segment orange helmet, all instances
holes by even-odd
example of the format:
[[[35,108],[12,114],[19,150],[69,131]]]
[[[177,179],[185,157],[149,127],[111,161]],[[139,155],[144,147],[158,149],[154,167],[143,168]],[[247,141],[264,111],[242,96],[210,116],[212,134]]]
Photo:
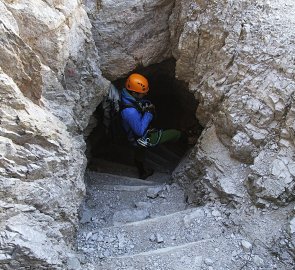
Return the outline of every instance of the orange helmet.
[[[148,80],[143,76],[139,74],[135,73],[133,73],[127,78],[125,86],[127,90],[132,91],[139,93],[146,93],[149,91]]]

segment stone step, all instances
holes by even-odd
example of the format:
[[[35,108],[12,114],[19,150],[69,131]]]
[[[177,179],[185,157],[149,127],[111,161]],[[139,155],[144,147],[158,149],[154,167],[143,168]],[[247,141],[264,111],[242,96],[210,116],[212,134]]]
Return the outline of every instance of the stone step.
[[[94,241],[88,241],[86,232],[81,231],[79,237],[80,247],[86,252],[90,252],[94,256],[100,252],[107,251],[108,255],[112,257],[127,255],[128,256],[161,248],[180,245],[207,239],[219,237],[226,231],[222,222],[223,218],[220,213],[212,213],[209,208],[204,207],[202,208],[190,209],[164,216],[160,216],[156,218],[141,220],[141,221],[100,229],[96,231],[97,236],[95,236]],[[96,241],[95,238],[98,238],[102,241]],[[83,249],[86,245],[89,249]]]
[[[137,178],[138,176],[138,172],[136,167],[134,166],[130,166],[125,164],[96,158],[91,160],[91,162],[88,166],[90,170],[101,173],[109,173],[115,175],[128,176],[126,177]]]
[[[188,243],[182,245],[165,247],[133,255],[127,256],[104,258],[104,254],[98,254],[102,259],[96,262],[97,268],[95,269],[112,270],[116,269],[125,270],[135,270],[139,269],[160,270],[181,270],[216,269],[241,269],[247,262],[249,255],[244,253],[240,246],[240,240],[227,237],[221,236],[216,238],[210,238]],[[241,259],[237,261],[233,258],[235,254],[240,254],[244,256],[244,260]]]
[[[158,185],[158,183],[156,182],[130,177],[118,175],[112,175],[114,174],[96,172],[88,170],[87,170],[85,174],[86,181],[88,185],[129,185],[127,186],[136,185],[140,185],[138,186],[145,185]]]
[[[144,219],[160,215],[164,215],[176,212],[185,209],[187,206],[184,200],[185,196],[183,190],[175,184],[171,185],[160,185],[155,186],[143,185],[95,185],[88,189],[86,198],[80,209],[80,215],[81,231],[87,231],[96,230],[97,228],[108,227],[120,222],[123,223]]]
[[[148,167],[153,168],[155,171],[153,175],[149,177],[145,180],[138,179],[138,173],[136,168],[134,167],[119,163],[96,158],[92,160],[92,161],[88,168],[88,172],[90,171],[91,178],[96,177],[105,178],[105,177],[95,173],[104,173],[109,175],[120,176],[124,176],[129,177],[133,179],[135,178],[139,180],[138,185],[141,181],[144,184],[151,182],[162,183],[170,183],[172,179],[171,178],[171,171],[158,165],[158,164],[152,161],[151,160],[152,164],[147,160]],[[135,182],[137,181],[132,181]]]

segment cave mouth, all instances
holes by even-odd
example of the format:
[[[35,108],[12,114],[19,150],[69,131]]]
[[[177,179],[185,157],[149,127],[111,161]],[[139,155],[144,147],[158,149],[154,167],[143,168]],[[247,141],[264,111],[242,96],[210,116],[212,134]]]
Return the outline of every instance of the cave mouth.
[[[156,108],[156,116],[152,123],[153,127],[161,129],[175,129],[188,132],[196,139],[201,133],[202,128],[195,116],[198,104],[193,94],[188,91],[188,86],[185,82],[175,79],[175,68],[176,62],[173,58],[163,62],[145,67],[140,67],[130,73],[140,73],[148,79],[150,90],[146,98],[152,102]],[[116,140],[109,134],[107,134],[103,123],[103,106],[101,103],[97,108],[93,115],[95,119],[96,126],[88,137],[87,142],[88,169],[100,172],[104,172],[123,175],[135,178],[137,174],[134,166],[133,151],[126,140]],[[180,141],[176,143],[167,143],[146,149],[146,166],[158,172],[172,172],[180,161],[183,156],[192,146]],[[121,90],[124,86],[127,76],[112,82],[117,89]]]

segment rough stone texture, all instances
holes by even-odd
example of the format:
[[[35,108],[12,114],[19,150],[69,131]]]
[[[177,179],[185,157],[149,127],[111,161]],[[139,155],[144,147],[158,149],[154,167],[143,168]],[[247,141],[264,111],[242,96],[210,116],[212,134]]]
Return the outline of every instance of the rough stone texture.
[[[217,192],[225,193],[231,197],[233,191],[241,188],[243,179],[253,199],[257,202],[261,199],[271,200],[277,203],[285,203],[294,198],[294,118],[294,45],[289,41],[294,39],[294,17],[295,5],[294,1],[210,1],[185,1],[177,0],[170,22],[173,55],[177,60],[176,73],[178,78],[189,82],[189,87],[200,103],[197,113],[197,117],[203,125],[215,129],[218,138],[202,136],[200,143],[201,148],[212,143],[210,148],[215,149],[223,148],[231,160],[224,164],[224,155],[216,156],[216,151],[207,151],[206,155],[202,155],[203,150],[195,156],[200,165],[189,170],[199,171],[199,176],[205,176],[197,183],[203,185],[217,187]],[[241,174],[237,178],[237,159],[241,162]],[[222,182],[227,177],[227,185],[231,185],[230,190],[225,190]],[[233,169],[236,173],[231,174]]]
[[[13,1],[0,1],[1,16],[0,21],[0,140],[0,187],[1,207],[0,230],[0,269],[22,269],[29,266],[33,269],[64,269],[71,252],[70,248],[75,232],[77,221],[77,212],[85,191],[83,177],[86,163],[83,133],[88,124],[91,115],[101,100],[110,83],[101,76],[97,52],[91,33],[91,25],[80,1],[31,1],[27,0]]]
[[[96,44],[101,60],[101,68],[104,75],[107,79],[114,80],[127,74],[138,66],[146,66],[163,61],[171,56],[170,43],[170,36],[168,24],[168,19],[174,4],[174,0],[147,0],[149,1],[135,0],[115,1],[111,0],[101,1],[88,0],[84,2],[88,8],[88,13],[93,25],[93,33]]]
[[[43,84],[42,88],[45,106],[63,121],[71,132],[80,133],[86,128],[89,122],[89,118],[109,86],[108,82],[102,78],[99,66],[97,51],[92,38],[90,22],[86,13],[82,6],[81,1],[37,1],[27,0],[18,2],[5,1],[7,8],[13,15],[18,24],[19,34],[25,43],[28,44],[39,57],[43,65],[41,74]]]
[[[0,225],[0,253],[6,258],[0,261],[1,268],[12,267],[16,265],[31,265],[30,260],[37,264],[41,263],[52,265],[61,264],[62,258],[68,248],[61,242],[54,248],[56,242],[52,243],[54,236],[48,237],[49,233],[62,235],[69,240],[73,235],[73,224],[76,220],[76,210],[84,192],[84,184],[82,180],[85,159],[82,150],[84,146],[80,140],[75,141],[66,130],[66,126],[49,112],[31,102],[25,98],[20,90],[9,76],[2,72],[0,73],[1,111],[0,146],[1,150],[0,171],[0,192],[1,198],[9,207],[4,207]],[[46,258],[47,248],[52,250],[52,256]],[[39,232],[39,236],[36,240],[29,240]],[[19,211],[18,207],[19,204],[23,206]],[[58,254],[58,249],[65,250]]]
[[[42,84],[40,71],[41,69],[41,64],[39,59],[30,47],[26,45],[24,41],[11,30],[6,27],[2,22],[0,22],[1,34],[1,43],[0,52],[1,56],[0,61],[0,65],[4,72],[9,73],[18,86],[25,96],[29,98],[34,102],[38,104],[41,97],[41,88]]]
[[[101,75],[99,66],[101,61],[103,73],[111,80],[121,77],[140,65],[146,66],[166,59],[172,55],[177,59],[176,72],[178,79],[187,81],[191,90],[200,104],[196,116],[206,128],[196,148],[182,162],[174,174],[177,179],[191,187],[188,201],[193,203],[196,198],[199,202],[206,196],[217,195],[226,201],[231,200],[242,202],[250,195],[259,206],[268,207],[270,200],[280,205],[294,199],[294,148],[295,118],[294,89],[294,18],[295,4],[293,0],[263,1],[168,0],[130,1],[85,1],[94,27],[93,32],[97,48],[92,37],[90,22],[80,0],[0,0],[0,198],[0,268],[5,270],[30,268],[37,269],[62,269],[79,267],[80,263],[74,255],[70,255],[71,239],[74,235],[78,208],[84,193],[83,175],[86,163],[83,133],[89,122],[90,117],[110,84]],[[290,245],[294,252],[294,214],[288,225]],[[255,264],[262,264],[263,258],[256,257]],[[169,26],[168,19],[173,8]]]

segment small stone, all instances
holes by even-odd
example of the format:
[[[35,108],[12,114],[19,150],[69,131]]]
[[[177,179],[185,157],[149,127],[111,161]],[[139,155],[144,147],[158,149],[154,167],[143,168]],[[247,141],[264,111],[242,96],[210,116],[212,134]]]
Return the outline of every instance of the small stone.
[[[232,257],[234,257],[238,255],[240,253],[236,250],[235,249],[232,253]]]
[[[218,210],[214,210],[212,213],[212,216],[216,217],[220,217],[221,215],[221,214]]]
[[[195,257],[194,262],[194,266],[197,270],[198,269],[200,268],[202,264],[203,258],[202,256],[198,256],[196,257]]]
[[[245,252],[249,252],[252,248],[252,244],[245,240],[244,239],[241,243],[242,246]]]
[[[161,186],[157,187],[153,187],[148,189],[147,192],[147,197],[154,199],[155,198],[158,196],[159,196],[160,193],[163,189],[163,187]]]
[[[119,249],[123,249],[125,245],[125,239],[123,234],[118,234],[117,237],[119,244],[118,242],[118,247]]]
[[[156,239],[157,243],[161,243],[165,241],[164,240],[161,235],[157,233],[156,235]]]
[[[101,253],[98,255],[99,259],[104,259],[106,257]]]
[[[155,242],[156,240],[156,236],[157,235],[153,234],[149,237],[149,239],[151,242]]]
[[[165,189],[168,193],[169,191],[170,193],[171,189],[170,185],[165,185]]]
[[[207,266],[212,266],[214,262],[210,259],[208,258],[207,257],[204,261]]]
[[[89,232],[86,237],[86,240],[87,242],[92,235],[92,232]]]
[[[75,257],[70,257],[69,259],[68,257],[67,263],[68,269],[71,270],[77,270],[81,269],[81,266],[79,260]]]
[[[294,234],[295,232],[295,216],[290,222],[289,229],[291,234]]]
[[[91,222],[92,215],[91,211],[85,209],[82,214],[82,217],[80,221],[81,224],[85,224]]]
[[[253,259],[254,263],[258,266],[263,266],[264,264],[264,262],[262,258],[261,258],[257,255],[255,255]]]

